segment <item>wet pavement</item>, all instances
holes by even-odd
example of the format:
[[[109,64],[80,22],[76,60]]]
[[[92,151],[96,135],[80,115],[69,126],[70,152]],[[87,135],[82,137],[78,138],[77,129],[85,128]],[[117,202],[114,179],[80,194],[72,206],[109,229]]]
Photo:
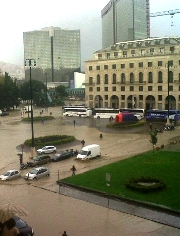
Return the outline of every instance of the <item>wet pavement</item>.
[[[85,139],[86,145],[94,143],[100,144],[102,151],[102,157],[93,161],[85,162],[78,162],[73,158],[57,163],[51,163],[47,164],[51,172],[50,177],[41,179],[36,182],[25,181],[23,178],[7,183],[0,184],[0,202],[5,201],[10,201],[14,203],[23,205],[29,211],[29,215],[24,219],[34,227],[36,235],[53,236],[58,235],[62,235],[63,231],[67,230],[68,235],[79,236],[86,234],[87,236],[94,235],[104,236],[135,235],[162,235],[180,235],[178,218],[171,218],[170,215],[160,214],[156,212],[152,212],[147,209],[132,206],[114,201],[107,198],[101,198],[80,192],[68,188],[61,188],[59,193],[59,187],[56,183],[57,178],[61,179],[71,175],[70,168],[74,163],[77,169],[77,174],[95,168],[126,158],[140,152],[148,150],[152,148],[149,138],[148,126],[141,130],[137,129],[133,132],[111,131],[105,127],[107,120],[96,120],[85,118],[74,117],[62,118],[60,108],[50,108],[48,112],[52,112],[55,119],[50,121],[34,123],[34,129],[35,137],[58,134],[74,135],[76,138],[76,142],[58,147],[58,150],[71,148],[81,150],[80,140]],[[8,169],[14,169],[19,168],[19,160],[17,154],[22,152],[21,145],[25,140],[31,138],[31,124],[21,121],[20,111],[15,111],[7,117],[1,117],[0,133],[1,153],[0,169],[1,173]],[[159,139],[158,145],[169,143],[169,139],[179,135],[179,126],[174,132],[164,132]],[[29,161],[30,153],[30,148],[24,148],[24,162]],[[21,173],[22,177],[28,172],[24,169]],[[35,110],[35,114],[39,115],[39,110]],[[99,137],[101,132],[103,136],[102,140]],[[76,125],[72,124],[74,119],[76,120]],[[171,223],[167,223],[167,217]],[[109,209],[106,205],[109,204]],[[171,227],[165,224],[173,226]]]

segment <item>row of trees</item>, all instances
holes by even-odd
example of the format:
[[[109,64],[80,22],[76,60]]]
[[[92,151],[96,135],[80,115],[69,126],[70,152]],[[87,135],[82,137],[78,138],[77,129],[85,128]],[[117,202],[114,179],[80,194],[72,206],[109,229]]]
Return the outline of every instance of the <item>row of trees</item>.
[[[17,80],[13,80],[5,71],[5,76],[0,70],[0,109],[2,110],[6,109],[9,110],[9,109],[14,107],[18,107],[22,99],[23,100],[30,100],[31,96],[30,95],[30,82],[29,80],[24,83],[23,84],[18,86],[17,84]],[[50,102],[47,95],[46,86],[44,83],[36,80],[32,80],[32,85],[33,103],[37,105],[42,107],[44,106],[48,106]],[[52,99],[51,103],[56,104],[55,100],[59,99],[63,100],[62,99],[67,96],[64,86],[61,85],[56,88],[55,95]]]

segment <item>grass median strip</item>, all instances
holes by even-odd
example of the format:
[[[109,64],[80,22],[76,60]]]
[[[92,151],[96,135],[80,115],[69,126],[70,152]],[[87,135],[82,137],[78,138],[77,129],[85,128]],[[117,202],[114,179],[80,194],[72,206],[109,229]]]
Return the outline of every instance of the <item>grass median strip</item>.
[[[158,150],[153,155],[152,151],[137,155],[133,157],[111,164],[95,169],[86,172],[75,176],[69,177],[60,181],[60,182],[67,183],[86,188],[110,194],[116,196],[121,196],[140,201],[159,205],[175,210],[179,211],[180,209],[179,192],[180,194],[180,178],[179,174],[180,170],[180,152],[174,152],[164,151]],[[155,192],[141,192],[129,189],[126,186],[126,182],[128,179],[141,177],[142,176],[146,176],[154,178],[161,179],[165,183],[166,187],[159,191]],[[110,178],[107,184],[107,173]]]

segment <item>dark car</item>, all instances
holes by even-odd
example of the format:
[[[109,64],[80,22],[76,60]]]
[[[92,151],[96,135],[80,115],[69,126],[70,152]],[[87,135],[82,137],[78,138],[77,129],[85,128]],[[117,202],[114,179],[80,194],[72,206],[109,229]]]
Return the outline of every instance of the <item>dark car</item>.
[[[68,150],[64,151],[61,151],[52,156],[51,159],[53,162],[59,161],[69,158],[73,156],[73,154],[72,150]]]
[[[2,113],[0,113],[0,116],[5,116],[9,115],[9,113],[5,111],[2,111]]]
[[[34,164],[34,166],[36,166],[49,163],[50,161],[51,163],[51,159],[49,155],[45,154],[44,155],[40,155],[33,158]]]
[[[13,217],[16,223],[16,226],[21,234],[22,232],[24,236],[33,236],[34,234],[34,232],[32,228],[23,220],[17,216],[15,216]]]

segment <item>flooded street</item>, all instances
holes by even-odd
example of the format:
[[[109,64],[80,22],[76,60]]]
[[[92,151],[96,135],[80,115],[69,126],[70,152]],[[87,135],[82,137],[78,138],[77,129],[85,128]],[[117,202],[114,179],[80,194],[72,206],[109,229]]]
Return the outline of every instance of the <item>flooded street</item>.
[[[59,162],[46,164],[51,173],[50,177],[44,178],[37,181],[26,181],[22,178],[7,183],[0,183],[0,203],[5,202],[10,202],[21,205],[28,210],[28,216],[23,217],[34,229],[36,236],[53,236],[62,235],[63,231],[67,231],[68,236],[90,236],[94,235],[103,236],[126,236],[134,235],[141,236],[180,235],[180,230],[137,217],[113,210],[80,200],[58,194],[59,189],[56,183],[59,174],[60,179],[71,175],[70,169],[73,164],[76,166],[77,174],[115,161],[124,159],[137,153],[145,151],[152,148],[149,138],[148,129],[141,132],[127,132],[107,130],[106,125],[109,121],[105,119],[95,120],[87,118],[73,117],[62,118],[62,113],[60,108],[49,108],[48,113],[51,112],[55,119],[48,121],[34,123],[34,137],[49,135],[75,135],[76,141],[72,143],[57,147],[57,150],[75,149],[80,150],[81,146],[80,142],[83,138],[87,145],[95,143],[100,145],[102,154],[101,158],[85,162],[79,162],[72,158]],[[9,169],[19,169],[19,158],[17,154],[22,152],[21,145],[27,139],[31,138],[31,123],[21,121],[21,111],[12,111],[8,117],[0,117],[0,135],[1,151],[0,174]],[[169,138],[179,135],[179,128],[172,132],[164,132],[159,140],[159,145],[168,143]],[[29,161],[30,153],[30,148],[24,148],[24,162]],[[22,177],[27,173],[27,170],[21,170]],[[34,110],[34,116],[39,115],[39,110]],[[76,122],[75,127],[73,123],[74,118]],[[99,137],[102,132],[103,138]]]

